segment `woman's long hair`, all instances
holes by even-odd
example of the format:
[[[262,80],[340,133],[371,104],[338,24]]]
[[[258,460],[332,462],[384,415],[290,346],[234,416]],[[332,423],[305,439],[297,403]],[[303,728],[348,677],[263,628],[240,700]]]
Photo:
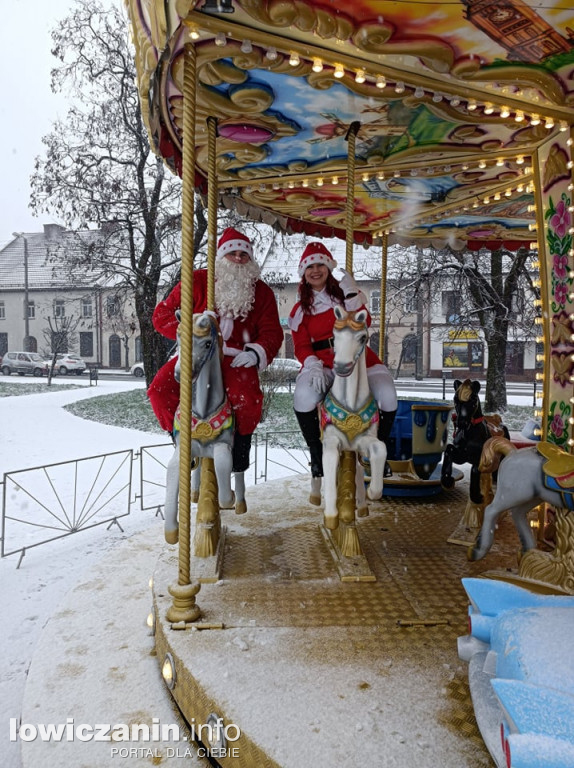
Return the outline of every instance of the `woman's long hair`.
[[[303,276],[299,285],[298,291],[300,299],[301,306],[305,314],[311,314],[314,300],[314,292],[312,287],[308,284]],[[336,299],[342,306],[344,302],[344,295],[337,279],[333,277],[331,271],[326,280],[325,288],[329,296]]]

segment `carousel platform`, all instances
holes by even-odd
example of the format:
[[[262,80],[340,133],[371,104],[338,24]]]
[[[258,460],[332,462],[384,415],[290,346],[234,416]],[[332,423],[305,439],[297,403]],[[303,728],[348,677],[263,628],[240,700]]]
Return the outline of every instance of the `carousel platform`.
[[[467,632],[467,598],[460,580],[493,569],[515,569],[518,540],[511,522],[502,520],[492,552],[481,563],[468,563],[465,548],[446,541],[459,522],[466,502],[466,480],[449,493],[427,499],[386,499],[370,505],[370,516],[357,522],[363,549],[376,581],[342,582],[320,526],[321,510],[308,504],[309,477],[300,476],[248,488],[248,514],[222,513],[226,532],[220,580],[202,585],[196,600],[203,613],[194,628],[178,629],[164,619],[171,600],[167,587],[177,581],[177,548],[162,544],[161,521],[112,550],[70,594],[44,629],[29,672],[22,715],[23,723],[88,724],[177,725],[179,731],[155,740],[125,732],[107,742],[60,739],[47,742],[38,738],[22,743],[22,765],[61,768],[168,765],[183,759],[186,765],[281,768],[381,765],[424,768],[489,768],[493,765],[477,727],[467,681],[467,666],[458,659],[457,638]],[[216,745],[210,764],[202,757],[211,745],[194,743],[191,727],[210,719],[221,717],[230,740]],[[168,653],[177,671],[171,695],[159,672]],[[156,618],[155,639],[144,623],[153,602]]]
[[[296,477],[249,489],[247,515],[222,514],[226,531],[220,580],[202,585],[196,599],[203,616],[184,631],[164,618],[172,601],[167,588],[177,580],[177,552],[163,551],[155,570],[156,646],[159,663],[168,653],[177,673],[172,694],[189,724],[220,717],[235,737],[237,727],[242,734],[216,759],[219,765],[295,768],[311,764],[320,768],[367,765],[474,768],[493,765],[476,726],[467,683],[467,668],[458,659],[457,638],[467,632],[467,599],[460,579],[490,570],[516,567],[517,536],[510,522],[503,521],[493,549],[482,563],[468,563],[465,548],[446,541],[458,524],[467,499],[466,481],[448,494],[426,499],[386,499],[370,505],[370,516],[357,521],[361,543],[375,581],[342,581],[322,530],[321,511],[308,505],[309,477]]]

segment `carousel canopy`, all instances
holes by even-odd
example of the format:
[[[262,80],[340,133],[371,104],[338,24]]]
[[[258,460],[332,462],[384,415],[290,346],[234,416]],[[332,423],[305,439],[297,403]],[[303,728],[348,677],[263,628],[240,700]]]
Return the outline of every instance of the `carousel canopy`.
[[[354,158],[354,237],[357,242],[374,242],[386,231],[391,242],[478,247],[500,243],[512,248],[532,242],[534,190],[545,183],[538,170],[537,152],[557,132],[572,130],[574,98],[574,23],[570,0],[453,0],[446,2],[359,0],[204,0],[127,0],[133,25],[141,99],[152,143],[175,173],[181,171],[183,131],[183,44],[194,43],[197,52],[196,147],[196,185],[204,185],[207,175],[207,117],[217,118],[216,163],[220,202],[250,218],[314,236],[345,236],[349,128],[358,121]],[[570,174],[570,158],[561,150],[550,160],[554,175]]]

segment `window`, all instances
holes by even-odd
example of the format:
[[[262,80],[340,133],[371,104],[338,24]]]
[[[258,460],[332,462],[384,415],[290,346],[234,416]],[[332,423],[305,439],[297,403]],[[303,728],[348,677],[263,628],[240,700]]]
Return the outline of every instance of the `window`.
[[[81,314],[83,318],[92,318],[92,301],[90,297],[82,299],[81,310]]]
[[[80,357],[93,357],[93,332],[79,332],[80,342]]]
[[[374,315],[380,314],[381,302],[381,292],[378,288],[371,291],[370,298],[370,312]]]
[[[54,331],[51,335],[51,353],[68,353],[68,337],[66,331]]]
[[[108,317],[116,316],[120,314],[120,306],[118,297],[114,296],[108,296],[106,302],[106,309]]]
[[[65,304],[63,300],[54,300],[54,317],[61,318],[65,317]]]
[[[460,308],[460,296],[458,292],[454,291],[442,291],[442,313],[447,322],[456,322],[459,320]]]
[[[405,291],[404,308],[405,312],[410,314],[418,312],[418,292],[415,288],[410,288]]]
[[[34,319],[35,317],[35,302],[33,301],[29,301],[28,304],[28,318],[30,319]]]
[[[2,302],[0,302],[0,320],[2,320],[6,319],[5,310],[5,304],[2,300]]]

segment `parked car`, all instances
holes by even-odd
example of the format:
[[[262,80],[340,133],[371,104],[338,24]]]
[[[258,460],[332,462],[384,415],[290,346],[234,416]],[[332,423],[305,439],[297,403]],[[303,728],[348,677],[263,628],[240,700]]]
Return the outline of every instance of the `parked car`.
[[[57,354],[54,369],[54,373],[62,375],[66,375],[69,373],[74,373],[77,375],[81,375],[86,369],[86,364],[82,358],[73,354]],[[51,365],[53,359],[49,358],[47,361],[48,365]]]
[[[130,372],[131,374],[139,378],[144,377],[145,373],[144,366],[143,362],[137,362],[131,367]]]
[[[301,368],[300,363],[294,359],[284,358],[276,358],[265,370],[261,372],[261,382],[272,382],[281,384],[294,382]]]
[[[7,352],[3,357],[0,365],[3,375],[9,375],[14,372],[23,375],[30,374],[39,377],[48,373],[48,365],[39,353],[32,352]]]

